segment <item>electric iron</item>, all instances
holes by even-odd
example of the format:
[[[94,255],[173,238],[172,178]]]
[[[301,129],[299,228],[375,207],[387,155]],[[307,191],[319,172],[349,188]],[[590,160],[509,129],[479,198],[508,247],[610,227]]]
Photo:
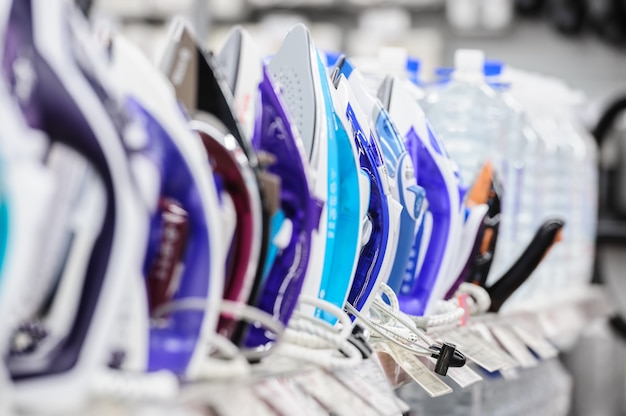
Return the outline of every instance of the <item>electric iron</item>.
[[[454,274],[453,266],[457,258],[458,246],[462,228],[461,196],[462,191],[459,186],[458,174],[453,163],[449,158],[442,143],[435,135],[422,110],[408,90],[413,86],[408,80],[387,77],[380,88],[379,97],[394,121],[398,130],[404,135],[407,148],[410,154],[416,154],[419,169],[417,183],[425,189],[429,204],[429,211],[432,216],[432,228],[424,261],[419,273],[412,276],[413,281],[405,280],[399,298],[401,309],[408,314],[420,316],[429,314],[437,300],[442,299],[457,278]]]
[[[397,294],[400,289],[411,250],[415,241],[418,225],[423,221],[425,194],[423,188],[419,187],[416,180],[417,170],[406,149],[404,142],[386,111],[378,99],[370,94],[366,87],[365,80],[359,71],[352,66],[351,62],[343,56],[336,60],[336,70],[347,78],[359,104],[366,114],[371,116],[372,131],[380,146],[387,170],[391,187],[391,194],[401,210],[398,223],[397,235],[391,237],[392,242],[397,242],[397,246],[389,252],[389,256],[393,261],[393,266],[387,283]]]
[[[65,267],[55,282],[31,281],[26,295],[40,296],[44,291],[44,304],[34,305],[23,299],[19,300],[23,305],[38,309],[38,314],[22,324],[13,340],[13,349],[7,357],[7,366],[15,383],[14,399],[20,408],[38,411],[62,410],[82,405],[92,392],[94,380],[110,358],[109,342],[118,306],[130,281],[141,273],[142,249],[146,243],[149,201],[135,187],[136,181],[154,179],[149,171],[134,170],[129,166],[125,145],[132,141],[119,105],[107,92],[104,82],[105,60],[89,33],[83,18],[64,1],[22,0],[11,3],[6,30],[2,66],[11,93],[18,102],[27,123],[31,128],[42,131],[49,137],[51,150],[61,149],[59,157],[73,163],[88,162],[74,204],[81,224],[69,224],[81,229],[64,253]],[[48,310],[59,311],[61,326],[54,322],[55,332],[47,332]]]
[[[241,303],[248,303],[252,292],[259,255],[260,241],[253,239],[261,233],[259,222],[255,222],[254,210],[260,207],[258,197],[250,192],[256,188],[256,180],[253,173],[243,152],[232,135],[225,131],[215,127],[216,123],[195,120],[189,125],[200,137],[216,178],[224,189],[220,194],[222,199],[228,198],[232,202],[236,220],[235,228],[231,240],[226,236],[225,241],[229,241],[226,262],[226,271],[223,296],[225,300]],[[236,330],[236,320],[223,313],[218,326],[218,332],[231,340]],[[254,184],[250,188],[247,184]]]
[[[459,247],[456,260],[453,267],[451,267],[451,274],[456,277],[453,283],[448,289],[443,299],[448,299],[453,296],[461,284],[467,280],[474,257],[480,249],[481,243],[481,237],[484,237],[484,233],[483,228],[488,219],[488,213],[489,207],[485,204],[481,204],[473,207],[464,207],[465,213],[459,244]]]
[[[336,111],[346,118],[350,126],[350,132],[360,153],[360,165],[369,175],[371,187],[370,201],[368,211],[368,220],[364,238],[366,243],[361,252],[354,281],[347,301],[358,311],[367,310],[378,291],[380,283],[386,283],[392,266],[392,259],[385,262],[386,254],[393,250],[393,232],[394,221],[391,217],[398,214],[398,209],[392,205],[397,204],[392,198],[387,174],[380,150],[375,138],[371,132],[368,118],[362,111],[344,76],[338,73],[335,79],[337,102]]]
[[[253,274],[249,269],[244,275],[232,276],[228,279],[242,289],[238,300],[244,297],[246,290],[248,296],[247,303],[253,305],[257,303],[263,281],[272,263],[272,259],[268,259],[268,251],[271,234],[271,218],[274,213],[269,210],[279,207],[278,201],[280,184],[277,177],[262,170],[262,156],[255,153],[250,142],[243,134],[233,111],[233,98],[218,63],[212,54],[204,52],[197,44],[189,28],[183,21],[177,20],[172,24],[166,49],[160,62],[161,68],[172,82],[179,100],[189,112],[194,121],[193,126],[200,134],[207,149],[207,141],[214,140],[227,148],[238,162],[235,166],[242,170],[245,186],[249,189],[247,197],[239,201],[251,203],[243,211],[251,213],[252,237],[248,242],[244,239],[237,240],[252,246],[249,250],[251,254],[248,262],[244,263],[254,270]],[[245,327],[242,322],[231,333],[231,338],[238,346],[243,342]],[[241,227],[249,227],[249,222],[238,221],[236,234],[240,237],[251,233]],[[236,183],[229,181],[226,185],[226,190],[242,189],[242,182]],[[231,193],[231,198],[235,200],[240,197]],[[252,284],[249,284],[251,274],[253,275]],[[247,167],[244,160],[240,156],[247,158]],[[238,220],[243,217],[238,211]],[[223,178],[228,178],[223,171]],[[249,249],[244,249],[244,255]],[[241,210],[242,205],[236,207]]]
[[[562,220],[555,218],[546,220],[537,231],[533,239],[515,263],[493,284],[489,286],[487,280],[495,252],[501,215],[501,204],[503,193],[502,186],[494,169],[488,160],[483,167],[472,188],[467,195],[466,205],[473,210],[479,207],[482,212],[487,209],[477,233],[470,232],[466,240],[474,242],[472,251],[465,266],[454,285],[449,290],[445,298],[451,298],[462,282],[469,282],[484,288],[491,298],[490,311],[497,312],[505,302],[532,274],[552,246],[561,239],[560,231],[565,224]]]
[[[308,31],[304,25],[298,24],[288,33],[279,49],[268,65],[269,75],[281,92],[283,102],[302,140],[304,151],[310,167],[309,189],[322,208],[318,224],[312,235],[310,260],[301,294],[314,298],[331,301],[337,306],[342,308],[352,278],[351,269],[342,266],[342,274],[332,269],[335,251],[337,244],[340,211],[342,207],[340,190],[342,186],[339,168],[337,136],[332,113],[332,105],[327,75]],[[299,308],[302,314],[322,317],[322,311],[312,305],[301,304]],[[348,201],[353,204],[351,213],[358,212],[357,201]]]
[[[250,139],[255,150],[271,154],[274,160],[267,170],[281,180],[280,211],[283,220],[272,246],[277,247],[278,252],[264,284],[260,298],[259,308],[274,315],[280,321],[287,325],[299,296],[308,265],[312,231],[320,214],[317,202],[310,196],[308,180],[308,162],[304,155],[303,144],[285,110],[276,88],[262,62],[262,57],[249,35],[239,26],[231,31],[218,58],[224,65],[226,78],[240,110],[239,118],[246,120],[251,116],[245,113],[251,108],[256,114],[253,133]],[[261,328],[251,328],[247,345],[256,346],[265,344],[269,341]]]
[[[492,262],[496,244],[500,218],[500,200],[502,193],[500,184],[496,177],[491,163],[488,159],[483,166],[464,202],[465,216],[457,260],[453,275],[457,277],[455,282],[449,289],[445,298],[450,299],[463,282],[475,280],[482,281],[486,278]],[[480,274],[487,272],[484,276]]]
[[[507,272],[492,285],[486,289],[491,298],[490,312],[498,312],[507,299],[532,275],[532,273],[547,254],[551,247],[562,239],[562,230],[565,224],[563,220],[558,218],[551,218],[544,221],[523,253]]]
[[[475,246],[469,259],[468,267],[464,276],[460,276],[463,280],[469,282],[484,286],[486,282],[492,264],[497,243],[501,213],[501,203],[503,195],[502,185],[489,160],[483,167],[472,188],[468,193],[466,197],[466,205],[470,207],[477,206],[487,205],[488,209],[482,225],[477,235]]]
[[[9,351],[11,339],[21,320],[28,317],[25,308],[19,302],[25,291],[29,290],[28,283],[33,281],[33,273],[37,270],[31,258],[39,256],[40,232],[44,229],[54,184],[50,173],[40,162],[44,149],[38,149],[42,138],[27,128],[16,105],[9,97],[2,80],[0,84],[0,110],[5,118],[0,126],[0,313],[4,317],[0,323],[0,354],[4,358]],[[0,413],[9,415],[13,414],[13,386],[3,359],[0,363]]]
[[[253,143],[255,136],[255,127],[257,108],[260,104],[258,88],[263,79],[262,67],[261,65],[262,59],[257,48],[253,44],[248,34],[240,27],[234,27],[228,34],[225,43],[216,59],[220,63],[225,82],[233,96],[233,104],[234,113],[240,124],[243,138],[248,141],[250,146],[260,154],[268,156],[271,163],[275,162],[272,152],[267,153],[260,148],[258,144]],[[280,248],[274,243],[279,235],[286,235],[283,239],[289,240],[289,228],[291,224],[285,221],[284,212],[278,206],[271,210],[270,229],[270,236],[263,277],[265,281]],[[273,179],[281,179],[274,174]],[[284,227],[284,231],[280,231]]]
[[[136,348],[134,353],[145,355],[135,362],[143,364],[137,370],[167,370],[181,377],[192,379],[201,377],[202,363],[208,354],[209,343],[216,331],[224,285],[225,249],[220,247],[223,234],[221,211],[215,183],[200,142],[190,129],[167,79],[142,54],[139,50],[119,35],[112,34],[107,38],[114,79],[125,95],[127,111],[146,133],[142,143],[137,141],[131,157],[139,153],[150,166],[143,166],[157,171],[161,181],[155,183],[140,183],[150,194],[154,204],[149,243],[144,268],[148,287],[151,322],[144,318],[144,330],[149,337],[143,349]],[[188,299],[204,300],[202,308],[187,308],[183,306]]]

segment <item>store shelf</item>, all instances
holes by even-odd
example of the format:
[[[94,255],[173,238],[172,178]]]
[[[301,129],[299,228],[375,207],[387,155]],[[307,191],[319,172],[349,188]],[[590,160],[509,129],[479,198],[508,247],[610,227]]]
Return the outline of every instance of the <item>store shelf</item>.
[[[305,407],[311,409],[311,414],[326,414],[330,411],[340,416],[363,415],[397,415],[406,410],[406,401],[417,414],[428,409],[475,409],[481,406],[495,411],[498,404],[519,410],[530,409],[523,400],[503,399],[515,392],[515,397],[523,398],[525,393],[536,398],[533,409],[542,409],[543,414],[564,414],[569,404],[572,380],[555,358],[565,339],[577,338],[591,322],[613,314],[614,308],[600,287],[590,287],[557,302],[500,314],[490,314],[472,317],[467,326],[437,334],[442,340],[456,339],[459,331],[470,331],[483,337],[485,345],[491,345],[492,354],[506,354],[515,364],[495,372],[488,372],[470,360],[465,370],[479,376],[474,380],[463,379],[457,374],[443,377],[430,373],[427,377],[436,378],[449,387],[448,391],[435,401],[404,369],[406,362],[398,363],[386,353],[379,353],[355,368],[326,371],[307,364],[273,356],[255,367],[248,376],[183,385],[178,400],[170,402],[128,402],[101,400],[89,406],[89,415],[110,415],[121,416],[141,414],[160,415],[199,415],[216,414],[225,416],[247,414],[264,415],[289,414]],[[493,328],[505,328],[516,340],[505,347]],[[535,360],[528,363],[518,359],[521,351],[512,351],[511,346],[516,344]],[[420,370],[430,372],[427,359],[421,359],[424,367]],[[537,380],[545,380],[544,389],[537,389]],[[468,382],[466,386],[459,385],[459,380]],[[440,414],[470,414],[457,412]],[[496,338],[500,340],[497,344],[491,344]]]

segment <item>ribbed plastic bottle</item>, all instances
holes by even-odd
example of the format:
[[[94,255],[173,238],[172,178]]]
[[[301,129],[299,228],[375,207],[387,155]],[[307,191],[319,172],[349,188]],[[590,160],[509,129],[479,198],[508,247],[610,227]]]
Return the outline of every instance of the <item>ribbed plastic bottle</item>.
[[[566,225],[563,231],[563,241],[553,247],[537,270],[529,285],[511,298],[511,304],[533,299],[552,300],[589,282],[592,273],[596,222],[597,174],[596,160],[597,150],[594,142],[576,123],[569,108],[572,103],[572,92],[559,81],[520,72],[514,77],[513,92],[523,103],[527,109],[532,123],[546,147],[543,159],[543,192],[538,201],[542,216],[557,215],[565,219]]]
[[[502,162],[499,168],[501,179],[504,184],[504,195],[499,238],[488,283],[492,285],[516,261],[532,239],[543,218],[544,172],[543,162],[546,154],[546,147],[532,126],[522,105],[511,95],[509,84],[494,79],[493,85],[503,103],[509,111],[508,120],[508,131],[502,144],[503,154]]]
[[[451,81],[439,89],[433,90],[424,103],[424,108],[429,120],[443,140],[450,155],[458,163],[461,173],[461,182],[463,187],[471,186],[485,161],[490,158],[497,167],[500,163],[502,139],[507,133],[507,112],[495,91],[486,84],[484,74],[484,52],[476,50],[458,50],[455,55],[455,67]]]

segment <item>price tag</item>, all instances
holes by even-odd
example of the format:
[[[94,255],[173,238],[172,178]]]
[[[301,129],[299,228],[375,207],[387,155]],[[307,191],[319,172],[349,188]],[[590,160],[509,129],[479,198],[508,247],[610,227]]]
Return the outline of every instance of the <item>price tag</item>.
[[[523,368],[529,368],[534,367],[538,364],[538,360],[534,357],[527,347],[513,332],[503,325],[492,325],[490,328],[495,337],[497,338],[500,343],[513,357]]]
[[[419,357],[414,354],[399,347],[393,346],[389,346],[392,352],[392,354],[400,366],[432,397],[438,397],[447,394],[452,393],[452,388],[445,383],[420,360]]]
[[[540,332],[537,325],[534,328],[525,321],[520,320],[511,326],[516,335],[542,359],[548,359],[556,357],[558,355],[558,351]]]
[[[519,363],[508,353],[502,348],[498,341],[494,336],[487,325],[483,323],[477,323],[469,329],[473,331],[481,338],[493,349],[495,354],[501,358],[505,363],[501,369],[502,370],[518,367]]]
[[[306,409],[306,416],[328,416],[328,411],[313,397],[305,393],[297,384],[294,380],[288,379],[279,379],[284,386],[284,387],[288,392],[300,406],[300,412],[295,414],[302,414],[303,409]]]
[[[448,369],[447,376],[449,377],[461,387],[465,388],[473,384],[482,380],[481,376],[473,370],[467,364],[462,367],[449,367]],[[427,360],[431,363],[427,366],[433,371],[436,364],[436,359],[428,356]]]
[[[280,415],[289,416],[296,414],[308,414],[306,408],[302,409],[302,403],[297,401],[297,399],[281,380],[274,378],[269,378],[255,384],[253,387],[254,392]]]
[[[576,305],[562,305],[557,308],[553,308],[544,312],[539,315],[539,321],[542,326],[544,334],[549,338],[555,338],[562,335],[579,331],[586,320],[585,313]]]
[[[411,377],[399,365],[391,350],[385,342],[379,342],[372,345],[380,362],[382,368],[388,380],[394,388],[403,385],[411,380]]]
[[[314,370],[309,372],[295,377],[294,379],[305,392],[316,399],[330,412],[338,416],[378,416],[375,410],[371,407],[357,395],[353,393],[331,375],[321,370]]]
[[[478,334],[468,329],[461,329],[449,332],[444,337],[456,345],[459,350],[474,362],[482,367],[489,372],[493,372],[516,365],[513,359],[511,358],[495,344],[490,343],[484,339]]]
[[[250,386],[236,383],[230,383],[230,384],[218,386],[212,386],[206,389],[205,397],[204,401],[220,416],[238,416],[244,414],[252,414],[260,416],[275,416],[276,414],[268,405],[255,394]]]
[[[335,377],[351,390],[365,401],[381,415],[394,415],[403,413],[397,404],[396,396],[380,366],[376,355],[372,355],[369,359],[364,360],[359,366],[334,372]]]
[[[517,368],[509,368],[501,370],[500,369],[500,373],[504,380],[515,380],[519,378],[519,372]]]

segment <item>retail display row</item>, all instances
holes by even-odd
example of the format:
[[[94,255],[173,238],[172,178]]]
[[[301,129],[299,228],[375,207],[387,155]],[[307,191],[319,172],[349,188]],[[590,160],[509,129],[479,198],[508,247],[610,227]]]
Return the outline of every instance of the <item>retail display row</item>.
[[[416,358],[383,341],[372,344],[374,353],[356,367],[330,370],[283,358],[272,357],[262,364],[252,368],[251,373],[217,381],[183,385],[178,399],[146,402],[132,400],[130,396],[96,401],[75,414],[128,416],[137,414],[198,416],[213,415],[240,415],[244,414],[289,416],[296,414],[319,415],[335,414],[340,416],[373,415],[389,416],[403,414],[495,414],[520,415],[527,414],[568,415],[572,390],[572,380],[556,358],[560,350],[568,350],[583,330],[594,322],[614,313],[614,308],[600,288],[552,305],[546,305],[537,311],[521,311],[503,316],[489,314],[472,318],[466,326],[454,328],[436,335],[446,340],[465,340],[462,346],[468,357],[468,367],[450,369],[445,378],[434,373],[435,360]]]
[[[582,96],[562,82],[486,60],[480,50],[457,50],[454,68],[439,70],[436,83],[421,82],[418,60],[397,49],[382,49],[378,60],[319,50],[305,24],[295,24],[275,51],[263,51],[245,29],[233,26],[220,50],[208,51],[184,19],[174,19],[154,63],[109,24],[91,25],[74,6],[63,0],[14,0],[0,8],[0,114],[0,317],[0,371],[0,414],[66,415],[78,409],[91,414],[99,404],[149,403],[158,413],[182,404],[190,413],[207,407],[219,415],[300,413],[352,415],[406,413],[407,407],[394,396],[395,389],[413,379],[432,398],[450,394],[454,384],[466,389],[484,378],[513,378],[559,354],[553,343],[565,343],[588,322],[609,312],[605,297],[591,285],[597,218],[597,146],[572,113]],[[568,389],[558,384],[558,403],[566,402]]]

